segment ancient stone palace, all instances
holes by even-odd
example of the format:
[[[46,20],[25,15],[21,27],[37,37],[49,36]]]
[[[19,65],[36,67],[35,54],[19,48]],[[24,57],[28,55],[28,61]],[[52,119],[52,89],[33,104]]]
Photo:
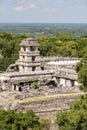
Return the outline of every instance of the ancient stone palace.
[[[32,83],[35,82],[37,82],[39,86],[44,85],[45,88],[45,85],[52,86],[60,87],[61,86],[65,87],[70,86],[68,87],[77,86],[79,85],[77,81],[77,74],[74,70],[75,64],[81,60],[77,58],[70,58],[58,57],[52,58],[54,57],[48,57],[42,58],[40,57],[40,53],[38,49],[39,43],[33,38],[28,38],[23,40],[22,41],[20,44],[19,59],[13,64],[8,67],[6,72],[2,73],[0,73],[0,86],[3,91],[9,90],[10,91],[29,91],[30,88]]]

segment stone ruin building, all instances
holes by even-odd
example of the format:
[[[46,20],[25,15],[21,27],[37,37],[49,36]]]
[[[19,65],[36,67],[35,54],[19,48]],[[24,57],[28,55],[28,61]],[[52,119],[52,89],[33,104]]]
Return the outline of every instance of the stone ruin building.
[[[0,78],[1,86],[3,90],[9,90],[11,91],[16,90],[20,91],[25,90],[29,90],[30,86],[32,82],[38,82],[40,84],[42,82],[48,80],[46,79],[51,79],[52,77],[53,72],[46,70],[44,70],[44,68],[41,64],[41,60],[38,48],[39,44],[38,45],[37,41],[32,38],[28,38],[23,40],[22,41],[20,45],[21,48],[19,52],[19,58],[15,63],[15,64],[10,65],[7,70],[6,72],[0,74]]]
[[[70,86],[68,87],[77,86],[78,84],[77,79],[77,75],[73,68],[77,62],[79,62],[80,59],[72,58],[55,57],[42,58],[40,57],[40,53],[38,49],[39,43],[33,38],[28,38],[23,40],[22,41],[20,45],[19,58],[14,64],[13,64],[8,67],[6,72],[2,73],[0,73],[0,85],[2,90],[5,91],[9,90],[10,91],[29,91],[30,87],[33,82],[37,82],[39,86],[44,85],[51,85],[55,86],[55,83],[57,87],[61,86],[65,87]],[[60,61],[61,63],[61,64],[59,63]]]

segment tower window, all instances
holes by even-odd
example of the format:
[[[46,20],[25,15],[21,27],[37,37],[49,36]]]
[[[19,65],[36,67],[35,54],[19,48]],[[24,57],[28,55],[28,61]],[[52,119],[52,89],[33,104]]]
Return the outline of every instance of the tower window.
[[[72,88],[74,85],[74,81],[72,79],[71,84]]]
[[[43,67],[42,65],[41,70],[44,70],[44,66]]]
[[[23,72],[25,68],[23,67],[25,66],[22,66]]]
[[[23,45],[23,50],[26,51],[26,47],[24,46]]]
[[[25,56],[23,56],[23,61],[25,58]]]
[[[32,71],[35,71],[35,68],[37,67],[33,66],[32,69]]]
[[[31,46],[30,49],[30,51],[35,51],[35,47],[33,46]]]
[[[35,61],[35,56],[32,56],[32,61]]]

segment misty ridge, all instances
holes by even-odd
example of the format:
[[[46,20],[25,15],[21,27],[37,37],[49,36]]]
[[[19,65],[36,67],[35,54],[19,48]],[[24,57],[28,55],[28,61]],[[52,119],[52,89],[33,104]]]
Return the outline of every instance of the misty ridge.
[[[7,32],[15,34],[27,34],[31,35],[35,37],[42,35],[52,35],[54,36],[59,34],[64,33],[72,34],[79,37],[86,36],[87,30],[87,24],[85,23],[0,23],[0,32]]]

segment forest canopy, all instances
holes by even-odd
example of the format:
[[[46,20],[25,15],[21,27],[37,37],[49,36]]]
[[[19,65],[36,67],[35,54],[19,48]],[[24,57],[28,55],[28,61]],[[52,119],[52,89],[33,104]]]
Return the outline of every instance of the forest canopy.
[[[49,128],[49,122],[47,123],[45,122],[49,120],[45,119],[47,120],[44,119],[44,123],[43,121],[40,121],[39,117],[35,115],[35,113],[31,110],[26,111],[25,113],[19,112],[19,113],[12,110],[6,110],[8,111],[4,110],[0,110],[0,130],[29,130],[27,129],[35,130],[43,130],[44,126],[45,128]]]

